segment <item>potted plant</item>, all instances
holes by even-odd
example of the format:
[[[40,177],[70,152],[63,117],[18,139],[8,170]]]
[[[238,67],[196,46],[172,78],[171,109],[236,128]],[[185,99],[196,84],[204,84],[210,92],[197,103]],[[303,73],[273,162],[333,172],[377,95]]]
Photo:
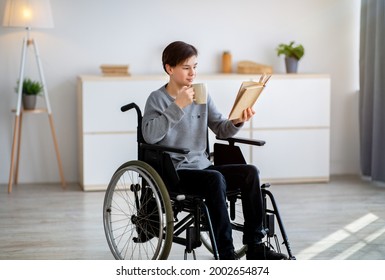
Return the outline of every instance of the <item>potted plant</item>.
[[[32,110],[35,109],[36,105],[36,97],[41,94],[42,90],[43,90],[43,86],[40,82],[31,80],[30,78],[25,78],[22,85],[22,100],[24,109],[28,110]],[[18,91],[18,85],[15,89],[17,93]],[[19,82],[18,80],[18,84],[19,86]]]
[[[295,43],[296,42],[292,41],[288,44],[279,44],[276,50],[277,50],[277,54],[278,56],[283,55],[285,56],[285,61],[286,69],[287,73],[297,73],[298,63],[299,60],[303,57],[304,53],[304,47],[300,44],[294,45]]]

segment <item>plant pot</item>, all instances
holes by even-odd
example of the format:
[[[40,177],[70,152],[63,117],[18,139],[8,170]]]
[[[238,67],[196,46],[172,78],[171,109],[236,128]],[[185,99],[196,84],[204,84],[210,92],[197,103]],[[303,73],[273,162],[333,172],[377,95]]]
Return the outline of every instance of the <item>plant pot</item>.
[[[35,109],[36,105],[37,96],[35,95],[29,95],[23,94],[22,96],[23,108],[26,110],[31,110]]]
[[[297,73],[298,64],[298,60],[296,58],[290,57],[285,57],[286,72],[289,73]]]

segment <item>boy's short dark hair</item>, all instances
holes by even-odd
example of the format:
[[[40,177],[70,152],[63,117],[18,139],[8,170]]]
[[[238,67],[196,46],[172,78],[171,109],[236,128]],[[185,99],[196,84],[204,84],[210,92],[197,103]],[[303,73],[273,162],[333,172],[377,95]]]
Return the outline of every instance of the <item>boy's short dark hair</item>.
[[[197,49],[193,46],[184,42],[180,41],[176,41],[171,43],[164,49],[162,56],[162,59],[163,67],[167,74],[166,65],[166,64],[171,65],[169,66],[174,67],[183,62],[187,59],[195,55],[197,57],[198,53]]]

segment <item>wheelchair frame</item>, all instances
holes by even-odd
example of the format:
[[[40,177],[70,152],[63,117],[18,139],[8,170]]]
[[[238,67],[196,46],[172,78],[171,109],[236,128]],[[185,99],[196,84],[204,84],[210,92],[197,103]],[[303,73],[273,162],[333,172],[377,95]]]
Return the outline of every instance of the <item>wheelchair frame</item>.
[[[190,252],[196,260],[195,250],[203,244],[213,255],[214,259],[219,259],[217,247],[214,236],[209,213],[202,196],[180,194],[170,187],[178,178],[165,179],[166,167],[170,168],[171,160],[168,153],[176,153],[187,154],[190,150],[164,146],[146,144],[143,138],[141,129],[142,115],[140,108],[134,103],[130,103],[121,108],[122,113],[135,108],[137,115],[138,125],[137,130],[138,160],[129,161],[121,165],[113,175],[106,191],[103,206],[103,217],[104,229],[108,244],[112,253],[116,259],[167,259],[173,242],[185,246],[184,260]],[[279,239],[275,231],[275,218],[276,218],[283,242],[290,260],[294,258],[273,194],[268,190],[269,184],[263,184],[261,188],[265,212],[264,225],[266,233],[266,242],[269,247],[281,252]],[[238,213],[235,206],[240,197],[240,192],[228,193],[229,213],[234,231],[243,234],[243,213]],[[231,138],[227,139],[220,139],[228,142],[230,147],[239,149],[234,143],[240,143],[263,146],[266,142],[239,138]],[[242,244],[237,247],[234,243],[236,255],[240,258],[245,255],[247,247]],[[152,160],[145,159],[148,151],[152,151]],[[161,161],[159,166],[151,160]],[[181,219],[177,216],[181,213],[185,214]],[[270,240],[274,238],[274,245]]]

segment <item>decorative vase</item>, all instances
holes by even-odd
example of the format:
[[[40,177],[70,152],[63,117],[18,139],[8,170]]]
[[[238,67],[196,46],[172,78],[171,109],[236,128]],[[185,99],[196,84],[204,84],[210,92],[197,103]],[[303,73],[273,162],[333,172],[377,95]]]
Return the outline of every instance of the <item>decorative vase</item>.
[[[23,108],[26,110],[31,110],[35,109],[36,105],[37,96],[35,95],[29,95],[23,94],[22,96]]]
[[[286,72],[289,73],[297,73],[298,63],[298,59],[291,57],[285,57]]]
[[[228,51],[224,51],[222,55],[222,73],[231,73],[232,71],[232,56],[230,52]]]

